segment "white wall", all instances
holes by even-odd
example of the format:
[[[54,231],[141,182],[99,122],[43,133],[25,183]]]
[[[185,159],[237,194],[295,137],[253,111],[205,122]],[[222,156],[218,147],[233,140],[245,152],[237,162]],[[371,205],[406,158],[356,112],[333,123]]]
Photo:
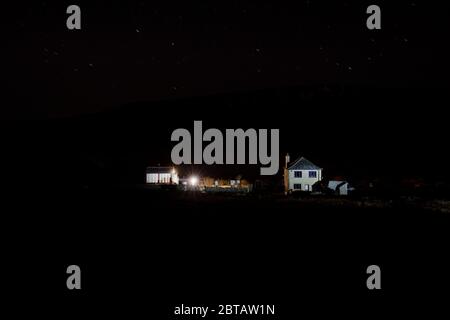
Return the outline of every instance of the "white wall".
[[[146,182],[149,183],[158,183],[158,174],[154,173],[147,173],[146,178]]]
[[[294,189],[294,184],[301,184],[301,190],[306,191],[308,191],[307,185],[308,187],[309,185],[309,191],[311,191],[312,189],[312,185],[318,181],[322,180],[322,174],[321,170],[289,170],[289,184],[288,189],[291,190],[297,190],[299,189]],[[309,171],[316,171],[317,173],[316,178],[309,178]],[[302,178],[296,178],[294,172],[297,171],[302,171]]]
[[[345,184],[341,186],[340,191],[340,195],[348,195],[348,183],[345,183]]]
[[[172,179],[172,183],[177,184],[179,184],[179,178],[177,173],[172,173],[171,175]]]
[[[179,183],[179,179],[177,174],[175,173],[163,173],[159,174],[155,173],[147,173],[146,176],[146,182],[155,184],[158,183],[167,184],[174,183],[172,184],[177,184]]]
[[[159,176],[159,183],[169,184],[170,183],[171,175],[170,173],[160,173]]]
[[[171,174],[169,173],[159,173],[161,174],[153,173],[147,173],[147,183],[160,183],[169,184],[170,182]]]

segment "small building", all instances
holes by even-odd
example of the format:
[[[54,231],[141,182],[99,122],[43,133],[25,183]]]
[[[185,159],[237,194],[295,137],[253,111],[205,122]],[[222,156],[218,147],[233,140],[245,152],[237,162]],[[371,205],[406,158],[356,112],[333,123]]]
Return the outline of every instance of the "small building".
[[[171,167],[162,167],[159,166],[155,167],[147,167],[146,172],[146,184],[169,185],[179,184],[179,178],[175,168]]]
[[[332,190],[337,195],[347,195],[350,193],[348,192],[354,189],[350,187],[349,186],[348,182],[339,180],[330,180],[328,183],[328,188]]]
[[[285,193],[287,194],[296,191],[303,191],[312,192],[312,186],[317,182],[322,180],[322,169],[305,158],[301,157],[291,163],[288,153],[286,156],[286,161],[284,173],[284,177]]]

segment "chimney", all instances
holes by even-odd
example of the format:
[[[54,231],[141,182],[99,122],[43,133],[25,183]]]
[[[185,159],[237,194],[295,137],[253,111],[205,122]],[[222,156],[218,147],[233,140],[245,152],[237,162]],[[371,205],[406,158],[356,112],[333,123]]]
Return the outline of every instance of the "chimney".
[[[288,153],[287,153],[285,157],[285,168],[287,168],[290,161],[290,157]]]

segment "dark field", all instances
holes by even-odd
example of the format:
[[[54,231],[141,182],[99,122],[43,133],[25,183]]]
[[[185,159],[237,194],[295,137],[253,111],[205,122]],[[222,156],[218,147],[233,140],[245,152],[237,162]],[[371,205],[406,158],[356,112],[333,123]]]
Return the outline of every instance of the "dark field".
[[[61,190],[48,194],[36,191],[35,195],[17,202],[13,220],[8,225],[16,250],[5,264],[10,267],[9,280],[18,295],[38,293],[41,300],[64,305],[78,315],[84,315],[89,305],[92,315],[120,314],[136,315],[142,312],[166,318],[175,303],[205,304],[210,303],[276,303],[283,319],[285,315],[303,315],[311,311],[319,316],[332,315],[358,316],[362,310],[372,310],[369,316],[384,315],[388,309],[395,314],[404,314],[406,308],[427,311],[429,304],[445,299],[445,289],[449,282],[447,272],[449,265],[447,261],[449,214],[410,207],[360,207],[329,201],[250,196],[242,197],[228,197],[186,192],[177,193],[148,191],[143,188],[110,188],[93,190]],[[65,267],[77,262],[83,270],[84,291],[80,294],[65,291]],[[377,263],[382,269],[382,291],[370,293],[366,288],[366,267]],[[34,285],[29,285],[31,271]]]

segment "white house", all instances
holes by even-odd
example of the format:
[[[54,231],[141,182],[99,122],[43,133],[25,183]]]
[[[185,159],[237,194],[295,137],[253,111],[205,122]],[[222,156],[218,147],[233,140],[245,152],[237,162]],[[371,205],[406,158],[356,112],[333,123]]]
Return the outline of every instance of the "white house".
[[[322,180],[322,169],[303,157],[298,158],[295,162],[290,163],[290,159],[288,153],[286,156],[286,163],[284,172],[285,194],[290,193],[294,191],[312,191],[312,185],[317,182]]]
[[[146,172],[146,183],[149,184],[177,184],[179,183],[179,179],[178,175],[176,171],[173,167],[161,167],[157,166],[159,167],[147,167]]]

